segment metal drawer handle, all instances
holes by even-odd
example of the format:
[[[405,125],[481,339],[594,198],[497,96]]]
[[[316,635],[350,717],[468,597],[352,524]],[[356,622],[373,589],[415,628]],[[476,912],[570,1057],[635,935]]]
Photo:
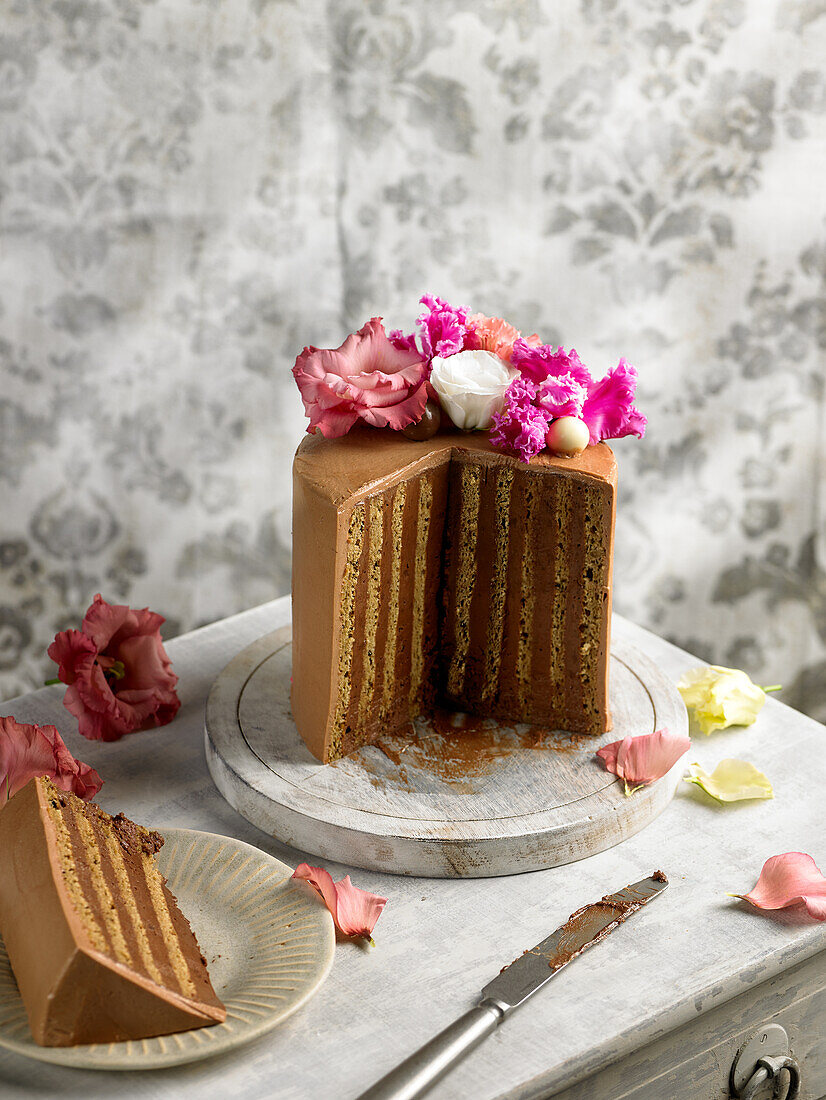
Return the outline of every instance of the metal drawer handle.
[[[799,1096],[801,1075],[799,1065],[796,1059],[790,1055],[775,1057],[761,1057],[757,1062],[757,1067],[740,1094],[740,1100],[753,1100],[766,1081],[774,1080],[774,1088],[773,1097],[778,1098],[782,1097],[786,1100],[795,1100]],[[788,1076],[788,1088],[784,1094],[779,1091],[782,1080],[780,1075],[785,1071]]]

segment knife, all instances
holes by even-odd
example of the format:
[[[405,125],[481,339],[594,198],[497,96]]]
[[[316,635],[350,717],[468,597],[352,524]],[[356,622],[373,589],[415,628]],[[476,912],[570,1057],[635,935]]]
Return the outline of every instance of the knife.
[[[422,1095],[470,1051],[495,1030],[510,1013],[540,989],[571,960],[608,934],[629,916],[663,891],[669,885],[666,876],[657,870],[653,875],[578,910],[558,929],[506,967],[483,988],[481,999],[476,1006],[445,1029],[361,1095],[357,1100],[411,1100]]]

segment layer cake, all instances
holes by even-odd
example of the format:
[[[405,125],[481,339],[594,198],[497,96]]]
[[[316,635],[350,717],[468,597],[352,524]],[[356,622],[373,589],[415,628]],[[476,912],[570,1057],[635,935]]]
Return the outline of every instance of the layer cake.
[[[147,1038],[223,1022],[227,1013],[213,990],[197,940],[153,859],[164,838],[118,814],[113,817],[97,806],[58,789],[48,778],[31,780],[0,811],[0,928],[36,1042],[47,1047]]]
[[[395,431],[356,427],[340,438],[306,437],[294,460],[293,527],[293,715],[302,737],[318,760],[332,761],[404,725],[439,702],[462,711],[595,735],[611,728],[607,687],[617,463],[605,442],[589,447],[573,458],[556,457],[545,450],[525,462],[494,448],[487,433],[448,430],[417,442]]]

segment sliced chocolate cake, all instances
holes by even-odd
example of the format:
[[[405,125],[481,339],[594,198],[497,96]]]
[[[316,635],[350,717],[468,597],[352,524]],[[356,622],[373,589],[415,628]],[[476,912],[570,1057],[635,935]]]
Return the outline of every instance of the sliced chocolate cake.
[[[292,369],[310,422],[293,467],[292,710],[298,730],[312,753],[327,763],[404,726],[435,704],[507,721],[594,735],[609,731],[608,678],[612,570],[617,474],[613,453],[604,440],[643,435],[647,419],[633,404],[638,372],[624,358],[597,380],[575,352],[521,334],[512,324],[426,293],[416,332],[386,331],[376,316],[336,348],[304,347]]]
[[[164,840],[157,833],[58,789],[48,778],[31,780],[0,810],[0,928],[36,1042],[47,1047],[146,1038],[223,1022],[227,1013],[213,990],[198,942],[153,859]]]
[[[616,470],[613,454],[605,443],[589,447],[574,459],[539,453],[527,463],[495,450],[486,434],[450,431],[418,443],[395,433],[356,428],[340,439],[310,436],[299,446],[294,465],[293,563],[293,712],[299,731],[315,757],[329,762],[407,723],[440,700],[459,710],[594,735],[611,728],[607,687]]]

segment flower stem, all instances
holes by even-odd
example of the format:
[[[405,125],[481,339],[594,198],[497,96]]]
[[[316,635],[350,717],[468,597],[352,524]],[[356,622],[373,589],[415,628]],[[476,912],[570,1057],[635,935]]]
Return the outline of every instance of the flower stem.
[[[763,692],[767,694],[773,692],[777,691],[782,690],[782,685],[778,684],[779,685],[774,685],[762,687]]]
[[[44,681],[44,686],[50,686],[61,683],[60,677],[56,677],[51,679]]]

